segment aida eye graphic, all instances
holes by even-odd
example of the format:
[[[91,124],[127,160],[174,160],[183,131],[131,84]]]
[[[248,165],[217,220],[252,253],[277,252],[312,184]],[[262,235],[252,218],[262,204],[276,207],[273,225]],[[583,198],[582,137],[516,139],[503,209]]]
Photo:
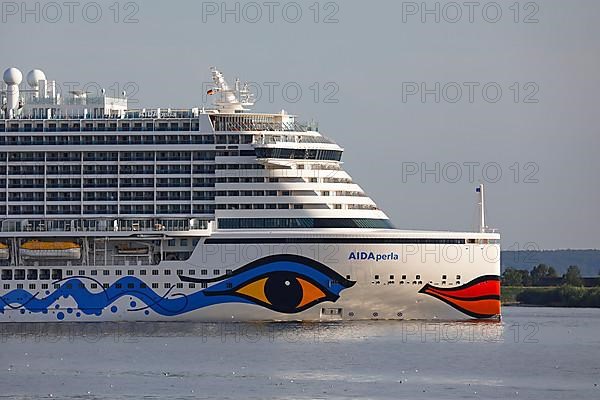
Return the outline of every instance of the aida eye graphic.
[[[190,277],[180,276],[181,281],[215,283],[201,292],[209,298],[217,297],[230,302],[239,302],[255,304],[282,313],[295,313],[303,311],[319,303],[326,301],[335,302],[343,289],[353,286],[355,282],[346,279],[323,264],[311,259],[295,255],[278,255],[264,258],[242,267],[225,277],[204,280]]]
[[[302,311],[320,302],[328,300],[335,301],[339,296],[320,286],[320,284],[311,281],[311,279],[293,272],[285,271],[279,272],[271,272],[251,282],[231,290],[227,293],[218,293],[239,296],[276,311],[284,313],[293,313]],[[206,292],[207,295],[212,293]]]

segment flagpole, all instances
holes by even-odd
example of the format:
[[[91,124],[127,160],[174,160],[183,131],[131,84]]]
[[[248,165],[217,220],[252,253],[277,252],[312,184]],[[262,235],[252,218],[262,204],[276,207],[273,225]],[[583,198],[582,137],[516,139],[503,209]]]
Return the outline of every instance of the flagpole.
[[[485,216],[484,192],[484,184],[480,183],[479,187],[477,188],[477,192],[479,192],[480,202],[479,201],[480,209],[480,232],[483,233],[486,231]]]

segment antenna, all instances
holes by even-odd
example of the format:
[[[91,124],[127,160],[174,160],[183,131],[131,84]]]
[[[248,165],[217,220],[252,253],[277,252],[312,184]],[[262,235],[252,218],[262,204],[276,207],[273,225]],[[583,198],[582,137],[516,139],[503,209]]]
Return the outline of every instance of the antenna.
[[[480,231],[481,233],[485,233],[487,229],[487,227],[485,221],[485,204],[484,202],[485,198],[484,193],[484,184],[480,182],[479,187],[476,188],[476,192],[479,193],[479,203],[478,203],[480,207]]]
[[[218,98],[214,103],[221,112],[230,113],[241,112],[249,110],[244,107],[254,105],[252,97],[248,89],[247,84],[244,84],[243,89],[240,89],[240,83],[239,79],[236,79],[234,89],[231,88],[221,72],[214,67],[211,67],[212,76],[214,84],[214,88],[208,90],[207,94],[210,95],[219,94]]]

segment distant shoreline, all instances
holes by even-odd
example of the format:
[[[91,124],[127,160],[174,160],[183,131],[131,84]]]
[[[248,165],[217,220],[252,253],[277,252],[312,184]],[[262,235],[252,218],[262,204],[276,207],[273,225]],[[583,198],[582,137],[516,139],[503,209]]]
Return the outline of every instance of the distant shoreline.
[[[505,286],[501,288],[501,301],[503,306],[537,306],[558,307],[581,308],[600,308],[600,287],[587,287],[565,286],[543,287],[529,287]]]

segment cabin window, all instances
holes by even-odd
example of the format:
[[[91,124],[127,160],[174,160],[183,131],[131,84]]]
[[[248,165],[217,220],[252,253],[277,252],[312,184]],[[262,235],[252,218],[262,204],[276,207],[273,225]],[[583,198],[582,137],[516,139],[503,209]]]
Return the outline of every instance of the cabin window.
[[[38,270],[36,269],[28,269],[27,274],[27,279],[30,280],[37,280],[38,278]]]
[[[14,279],[17,280],[24,280],[25,278],[25,270],[23,269],[16,269],[14,272]]]
[[[96,276],[98,271],[96,270],[91,270],[90,273],[92,276]]]
[[[129,270],[128,269],[127,274],[131,276],[134,275],[134,270]]]
[[[50,270],[48,269],[41,269],[39,273],[39,279],[42,280],[46,280],[50,279]]]
[[[111,273],[110,272],[109,270],[103,270],[103,276],[107,276]]]
[[[218,269],[214,269],[213,271],[213,275],[220,275],[220,270]]]
[[[418,280],[422,278],[421,277],[420,275],[416,275],[416,277],[414,277]]]
[[[73,270],[67,270],[66,273],[67,276],[72,276],[73,274]]]
[[[164,275],[171,275],[171,270],[166,269],[165,271],[164,269]]]
[[[207,269],[202,269],[201,271],[201,275],[206,275],[208,274]]]
[[[375,275],[374,278],[376,280],[380,279],[379,278],[379,275]]]
[[[122,274],[122,270],[115,270],[115,275],[117,276],[121,276]]]
[[[85,271],[83,270],[79,270],[79,272],[78,272],[80,276],[81,276],[85,275]]]
[[[189,270],[188,273],[188,275],[195,275],[195,270]]]
[[[444,280],[447,279],[447,275],[442,275],[442,279]]]
[[[13,276],[12,270],[8,269],[3,269],[1,275],[1,279],[4,280],[12,280],[12,276]]]
[[[154,269],[153,271],[152,269],[152,275],[156,276],[159,275],[159,270]]]
[[[63,275],[62,272],[64,272],[60,269],[52,269],[52,279],[55,280],[59,280],[63,279]]]
[[[152,283],[152,287],[153,289],[157,289],[159,288],[159,284],[157,283]]]

